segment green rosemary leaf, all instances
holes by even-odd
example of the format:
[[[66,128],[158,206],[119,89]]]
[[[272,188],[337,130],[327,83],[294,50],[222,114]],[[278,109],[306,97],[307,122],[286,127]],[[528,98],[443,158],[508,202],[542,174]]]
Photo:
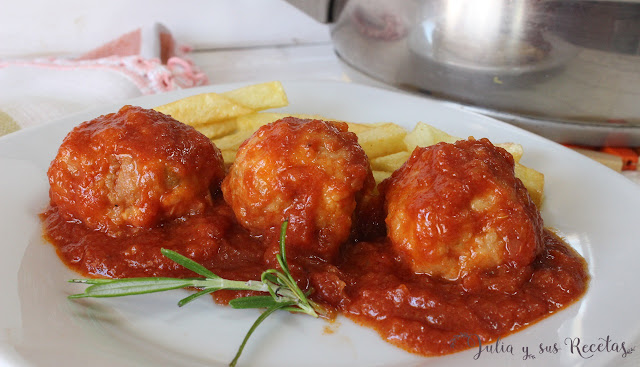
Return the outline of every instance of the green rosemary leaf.
[[[181,307],[201,296],[209,294],[221,289],[222,288],[216,288],[212,287],[210,288],[206,288],[198,292],[192,294],[182,299],[178,302],[178,306]]]
[[[278,303],[264,311],[256,320],[251,327],[245,336],[233,360],[229,365],[231,367],[235,367],[240,356],[248,340],[257,327],[269,316],[277,310],[281,309],[295,305],[295,302],[281,302],[283,303]]]
[[[161,278],[155,277],[153,278],[141,278],[119,279],[113,279],[109,282],[100,282],[92,285],[85,289],[84,293],[69,296],[69,298],[98,297],[113,297],[142,294],[147,293],[158,292],[176,289],[192,286],[193,281],[188,279]]]
[[[268,296],[250,296],[234,299],[229,302],[230,306],[235,309],[261,308],[269,308],[274,306],[279,303],[272,296]]]
[[[174,251],[162,248],[161,253],[168,258],[180,265],[198,274],[210,279],[221,278],[200,264]]]
[[[261,280],[263,282],[267,281],[276,284],[278,284],[279,281],[277,275],[279,272],[275,269],[268,269],[262,273]]]
[[[299,305],[294,305],[296,306],[287,307],[280,309],[283,311],[285,311],[293,313],[299,313],[306,314],[312,316],[312,315],[309,314],[307,310],[301,309]],[[318,316],[313,316],[315,317],[317,317]]]
[[[114,281],[114,279],[110,278],[100,278],[96,279],[71,279],[67,281],[71,283],[88,284],[98,284],[109,283]]]
[[[282,222],[281,228],[279,244],[279,252],[276,256],[277,260],[282,268],[285,274],[290,274],[286,258],[285,244],[287,227],[288,227],[288,219]]]

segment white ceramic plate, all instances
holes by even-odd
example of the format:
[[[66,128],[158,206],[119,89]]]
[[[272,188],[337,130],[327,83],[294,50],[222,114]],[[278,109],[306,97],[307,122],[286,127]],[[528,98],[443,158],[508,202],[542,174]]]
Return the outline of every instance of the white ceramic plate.
[[[627,349],[639,345],[640,319],[638,309],[640,302],[640,249],[637,233],[640,205],[640,189],[622,176],[559,145],[506,124],[438,102],[370,87],[332,82],[284,82],[291,104],[283,111],[316,114],[358,122],[394,121],[409,128],[418,121],[428,122],[456,136],[488,137],[495,142],[515,141],[525,146],[524,163],[546,173],[546,201],[543,212],[546,225],[555,228],[588,262],[592,280],[585,297],[574,305],[522,331],[503,339],[494,352],[486,350],[475,360],[478,349],[438,358],[425,358],[409,354],[384,342],[372,331],[342,319],[333,323],[285,313],[272,316],[254,334],[240,362],[241,366],[500,366],[523,365],[523,347],[536,359],[529,359],[526,364],[568,366],[637,365],[639,351],[624,358],[617,351],[596,351],[591,358],[582,358],[566,344],[569,338],[580,338],[582,345],[597,344],[609,337],[609,349],[624,342]],[[62,139],[73,126],[104,113],[116,111],[120,106],[107,107],[16,133],[0,139],[0,328],[0,366],[128,367],[135,366],[225,366],[232,358],[245,332],[258,314],[257,310],[239,311],[216,305],[205,298],[179,309],[176,304],[183,291],[116,299],[70,301],[65,297],[82,289],[64,281],[76,276],[60,263],[52,247],[42,240],[38,214],[48,203],[46,171]],[[239,85],[221,85],[141,98],[130,103],[150,108],[187,95],[208,91],[226,91]],[[561,349],[555,354],[539,354],[539,346],[555,344]]]

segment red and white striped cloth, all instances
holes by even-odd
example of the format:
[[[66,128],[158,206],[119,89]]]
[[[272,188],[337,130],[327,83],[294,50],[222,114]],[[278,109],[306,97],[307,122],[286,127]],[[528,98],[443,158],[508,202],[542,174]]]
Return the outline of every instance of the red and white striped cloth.
[[[189,47],[178,45],[169,31],[161,24],[154,24],[127,33],[114,40],[84,54],[76,57],[52,57],[16,60],[0,60],[0,136],[20,129],[56,119],[81,110],[107,104],[119,102],[142,95],[158,93],[207,84],[209,79],[188,59]]]

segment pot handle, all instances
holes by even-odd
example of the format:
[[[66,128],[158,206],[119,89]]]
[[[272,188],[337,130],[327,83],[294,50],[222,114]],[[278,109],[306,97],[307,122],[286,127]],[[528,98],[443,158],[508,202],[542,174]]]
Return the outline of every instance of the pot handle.
[[[338,17],[348,0],[284,0],[321,23],[333,23]]]

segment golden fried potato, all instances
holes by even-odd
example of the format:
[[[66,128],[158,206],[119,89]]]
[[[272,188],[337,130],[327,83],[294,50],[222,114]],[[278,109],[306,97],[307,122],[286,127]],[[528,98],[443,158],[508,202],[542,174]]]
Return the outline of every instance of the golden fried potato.
[[[531,168],[525,166],[519,163],[515,163],[515,176],[521,180],[524,185],[527,189],[531,198],[537,207],[540,208],[542,204],[543,200],[544,192],[544,174]]]
[[[224,162],[226,166],[228,166],[234,162],[236,157],[237,151],[238,150],[221,150],[222,157]]]
[[[220,121],[226,121],[234,118],[270,108],[284,107],[289,103],[281,83],[277,81],[247,86],[223,93],[205,93],[187,97],[178,100],[155,108],[155,110],[171,116],[186,124],[194,126],[205,125]],[[229,132],[230,122],[223,127],[210,127],[205,131],[210,131],[209,135],[216,137]],[[219,129],[226,132],[220,134]]]
[[[214,139],[219,138],[232,133],[236,131],[237,125],[236,119],[230,119],[228,120],[218,121],[207,124],[194,126],[195,129],[210,139]]]
[[[348,131],[355,133],[357,135],[363,132],[370,130],[374,128],[382,127],[386,125],[393,124],[393,123],[384,122],[372,123],[362,123],[348,122],[344,121],[347,123],[348,127]]]
[[[365,151],[367,155],[370,159],[395,153],[406,150],[404,139],[407,134],[407,131],[399,125],[392,123],[382,123],[384,124],[375,125],[371,128],[357,133],[359,143]]]
[[[277,81],[273,81],[259,84],[251,85],[222,93],[223,96],[239,104],[255,111],[259,111],[274,108],[284,107],[288,105],[288,98],[281,83]]]
[[[404,140],[408,151],[412,152],[417,146],[422,147],[433,145],[440,142],[454,143],[459,140],[461,140],[461,138],[453,136],[428,124],[422,122],[418,122],[412,131],[407,134]]]
[[[375,125],[376,124],[360,123],[347,122],[348,127],[348,131],[355,133],[357,135],[365,131],[372,129]]]
[[[264,112],[259,112],[237,117],[236,119],[237,123],[237,129],[241,131],[255,131],[262,126],[288,116],[291,114],[280,113]]]
[[[372,170],[373,176],[376,183],[376,185],[383,181],[385,179],[391,176],[391,172],[375,170]]]
[[[217,139],[212,140],[215,145],[222,151],[229,151],[227,150],[237,151],[239,147],[246,139],[250,137],[253,132],[249,131],[238,131],[234,133]]]
[[[495,144],[495,145],[504,149],[508,151],[513,157],[515,162],[519,162],[523,155],[524,151],[522,145],[514,143],[498,143],[500,144]]]
[[[392,172],[396,170],[401,167],[411,155],[408,151],[401,151],[396,153],[371,159],[370,160],[371,166],[373,170],[376,170],[388,172]]]
[[[253,112],[253,110],[230,99],[222,95],[215,93],[205,93],[187,97],[155,108],[153,108],[157,111],[171,116],[175,119],[188,125],[195,126],[213,123],[214,122],[228,120],[238,116],[248,114]]]

